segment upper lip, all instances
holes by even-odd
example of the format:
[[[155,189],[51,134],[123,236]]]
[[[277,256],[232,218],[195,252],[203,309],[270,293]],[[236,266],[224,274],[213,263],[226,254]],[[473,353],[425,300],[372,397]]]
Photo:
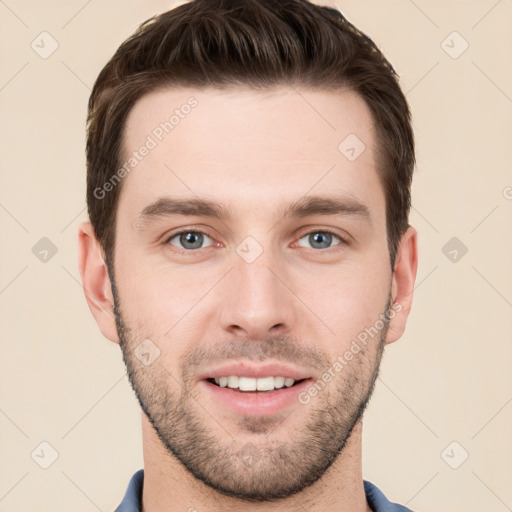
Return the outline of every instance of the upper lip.
[[[311,377],[312,376],[302,370],[277,362],[270,362],[258,365],[247,362],[234,362],[205,371],[198,379],[201,380],[212,378],[218,378],[226,376],[242,376],[254,378],[260,378],[270,376],[279,376],[291,378],[297,381]]]

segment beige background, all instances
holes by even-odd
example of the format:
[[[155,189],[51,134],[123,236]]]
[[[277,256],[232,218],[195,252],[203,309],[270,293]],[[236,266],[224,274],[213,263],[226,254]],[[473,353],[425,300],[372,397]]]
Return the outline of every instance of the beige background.
[[[419,231],[420,259],[414,303],[406,334],[386,350],[380,379],[364,421],[363,475],[380,487],[389,498],[420,512],[500,512],[512,509],[512,264],[512,65],[512,0],[448,1],[369,1],[339,0],[338,5],[349,19],[373,38],[398,71],[413,112],[418,162],[413,191],[412,223]],[[112,511],[121,500],[131,475],[142,466],[140,412],[126,376],[119,347],[103,338],[86,305],[77,269],[77,226],[85,218],[85,169],[84,156],[86,103],[95,77],[121,42],[146,18],[173,7],[174,2],[110,0],[44,1],[0,0],[1,66],[0,70],[1,154],[0,221],[2,236],[0,258],[1,355],[0,360],[0,512],[43,511]],[[44,30],[58,42],[58,49],[44,60],[30,46]],[[42,237],[48,237],[59,251],[43,263],[31,250]],[[467,247],[467,253],[453,262],[441,250],[453,236]],[[37,463],[51,462],[51,448],[40,443],[48,442],[59,457],[44,470]],[[466,451],[470,457],[457,469],[451,468],[461,462]],[[460,56],[465,40],[470,45]]]

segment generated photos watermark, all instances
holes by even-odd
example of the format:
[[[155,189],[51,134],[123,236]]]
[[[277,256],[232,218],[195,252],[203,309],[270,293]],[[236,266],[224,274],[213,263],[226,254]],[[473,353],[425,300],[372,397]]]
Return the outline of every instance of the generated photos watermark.
[[[164,140],[164,138],[190,114],[193,108],[197,107],[198,103],[197,98],[191,97],[178,108],[174,109],[173,113],[167,120],[163,121],[156,126],[146,138],[145,142],[137,150],[133,151],[129,158],[123,164],[102,186],[95,189],[93,194],[96,199],[101,200],[119,184],[124,177],[128,174],[154,149]]]
[[[323,373],[321,377],[314,382],[298,395],[298,400],[301,404],[305,405],[310,402],[312,397],[317,396],[337,374],[341,372],[368,343],[372,339],[379,335],[389,321],[402,311],[402,306],[399,302],[395,302],[387,313],[381,313],[372,326],[366,328],[357,335],[352,341],[349,349],[337,357],[335,362]]]

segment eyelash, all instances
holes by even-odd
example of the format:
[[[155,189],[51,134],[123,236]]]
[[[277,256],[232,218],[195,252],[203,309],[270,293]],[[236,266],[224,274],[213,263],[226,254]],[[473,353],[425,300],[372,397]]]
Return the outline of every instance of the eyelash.
[[[318,249],[312,248],[310,249],[316,252],[327,252],[341,245],[349,246],[349,242],[335,231],[328,229],[312,229],[301,234],[298,240],[300,240],[306,236],[315,233],[326,233],[332,235],[340,240],[339,244],[323,249]],[[165,239],[165,245],[170,245],[171,240],[180,235],[189,233],[206,235],[212,240],[214,240],[212,236],[206,232],[198,229],[183,229],[172,234]],[[179,252],[188,254],[196,252],[202,249],[207,249],[207,247],[196,249],[182,249],[173,245],[173,248]]]

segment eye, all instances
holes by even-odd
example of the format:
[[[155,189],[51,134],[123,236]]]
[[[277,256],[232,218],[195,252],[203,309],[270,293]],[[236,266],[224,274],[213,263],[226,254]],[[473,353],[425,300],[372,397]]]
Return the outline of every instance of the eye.
[[[311,245],[313,249],[324,249],[332,247],[331,245],[333,238],[337,239],[341,242],[335,245],[340,245],[347,242],[346,241],[334,233],[330,231],[326,230],[315,230],[311,231],[300,238],[299,243],[300,246],[307,247],[307,245],[303,245],[300,241],[305,238]]]
[[[205,238],[211,240],[211,238],[206,234],[199,231],[189,230],[184,230],[174,234],[167,239],[167,243],[174,245],[181,249],[190,250],[203,248],[202,245],[204,242]],[[182,245],[177,245],[171,241],[177,239],[178,243]]]

